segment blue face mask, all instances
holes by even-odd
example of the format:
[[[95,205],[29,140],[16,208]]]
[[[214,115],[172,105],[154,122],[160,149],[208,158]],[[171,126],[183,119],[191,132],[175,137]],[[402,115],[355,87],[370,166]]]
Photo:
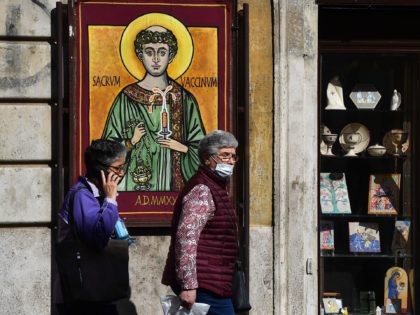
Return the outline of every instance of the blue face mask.
[[[216,166],[214,170],[218,175],[224,178],[227,178],[233,175],[234,166],[233,164],[221,163],[217,162],[212,156],[211,158],[216,162]]]
[[[217,163],[216,167],[215,168],[215,172],[219,175],[224,178],[227,178],[233,175],[234,165],[230,164],[222,163]]]

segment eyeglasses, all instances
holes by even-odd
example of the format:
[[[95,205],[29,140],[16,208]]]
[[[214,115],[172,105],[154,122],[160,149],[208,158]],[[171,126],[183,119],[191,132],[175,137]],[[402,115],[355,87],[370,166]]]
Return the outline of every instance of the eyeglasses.
[[[216,156],[223,162],[228,162],[232,160],[235,162],[237,162],[239,160],[239,156],[238,156],[235,154],[225,153],[221,153],[223,154],[214,155]]]
[[[107,167],[114,171],[116,173],[122,173],[120,172],[125,171],[126,164],[121,164],[123,165],[116,166],[108,165]]]

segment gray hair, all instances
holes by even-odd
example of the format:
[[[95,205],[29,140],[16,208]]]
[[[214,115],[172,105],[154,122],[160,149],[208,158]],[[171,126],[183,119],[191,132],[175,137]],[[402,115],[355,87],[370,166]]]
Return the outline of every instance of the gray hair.
[[[210,156],[216,155],[219,149],[224,148],[237,148],[238,142],[233,134],[222,130],[215,130],[208,134],[200,141],[198,149],[198,154],[201,161]]]

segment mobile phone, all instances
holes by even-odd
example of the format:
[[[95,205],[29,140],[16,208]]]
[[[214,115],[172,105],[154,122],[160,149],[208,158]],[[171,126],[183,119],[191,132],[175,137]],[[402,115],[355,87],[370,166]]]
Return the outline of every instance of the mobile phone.
[[[95,175],[100,182],[102,182],[101,170],[102,172],[103,170],[105,177],[105,181],[107,178],[109,173],[106,167],[105,167],[101,165],[97,165],[95,168],[96,173]]]
[[[102,168],[102,170],[104,173],[105,178],[105,182],[106,182],[109,174],[108,170],[104,168]],[[105,184],[104,182],[103,184]]]

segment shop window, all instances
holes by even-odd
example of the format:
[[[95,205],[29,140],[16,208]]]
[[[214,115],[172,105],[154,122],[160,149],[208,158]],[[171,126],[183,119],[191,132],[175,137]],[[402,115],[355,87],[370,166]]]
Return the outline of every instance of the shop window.
[[[345,41],[341,40],[335,29],[328,33],[325,20],[332,9],[325,13],[321,7],[320,12],[319,71],[319,191],[319,301],[321,314],[335,314],[346,311],[350,314],[376,314],[378,306],[384,313],[415,314],[415,304],[420,305],[414,291],[419,282],[416,275],[419,262],[417,250],[418,245],[419,173],[419,110],[420,38],[407,40],[403,38],[404,28],[394,32],[396,38],[384,40],[381,33],[377,38],[370,32],[368,41],[359,33],[363,26],[359,25],[353,33],[349,25],[338,25],[339,29],[345,29]],[[382,7],[382,10],[367,11],[377,23],[389,23],[389,11]],[[353,11],[347,8],[346,15],[357,20],[357,12],[364,8]],[[405,10],[398,10],[394,20],[403,20]]]

